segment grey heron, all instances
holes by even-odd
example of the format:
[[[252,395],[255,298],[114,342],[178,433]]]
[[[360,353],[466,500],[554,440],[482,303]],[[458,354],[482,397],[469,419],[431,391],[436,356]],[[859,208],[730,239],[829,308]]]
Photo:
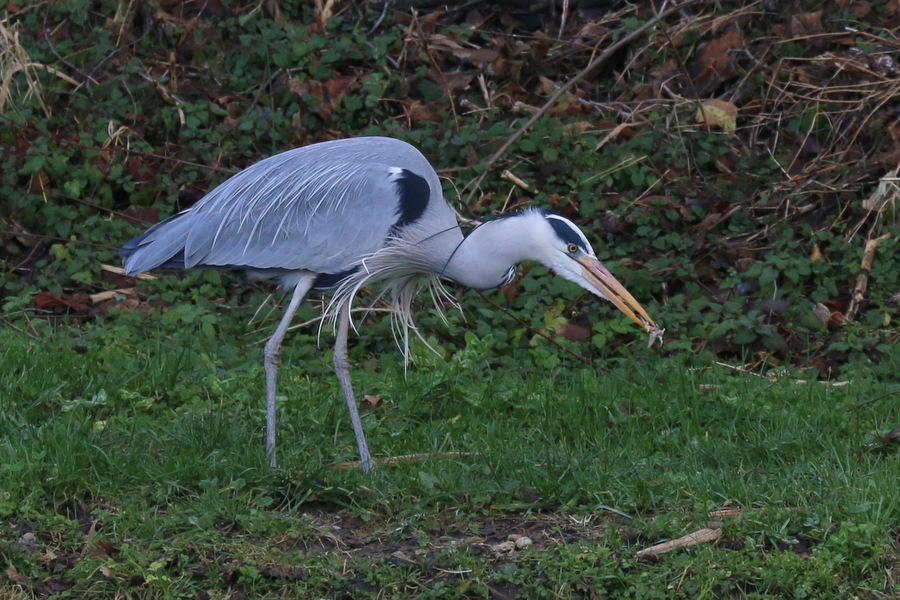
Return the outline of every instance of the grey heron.
[[[350,414],[364,472],[373,467],[351,385],[347,346],[351,302],[362,286],[378,282],[392,301],[394,325],[408,355],[411,323],[411,300],[426,288],[436,301],[445,296],[441,279],[479,290],[499,287],[513,280],[520,261],[536,261],[610,302],[651,335],[651,342],[663,334],[645,310],[599,261],[585,235],[569,219],[535,208],[485,221],[464,237],[455,212],[444,199],[438,175],[420,151],[403,141],[382,137],[362,137],[324,142],[290,150],[262,160],[232,176],[191,207],[155,225],[120,248],[127,274],[136,274],[158,267],[231,269],[259,278],[274,279],[291,294],[289,305],[264,350],[267,398],[266,448],[271,465],[275,468],[276,386],[282,341],[298,306],[311,290],[330,290],[334,293],[326,311],[337,323],[333,362]]]

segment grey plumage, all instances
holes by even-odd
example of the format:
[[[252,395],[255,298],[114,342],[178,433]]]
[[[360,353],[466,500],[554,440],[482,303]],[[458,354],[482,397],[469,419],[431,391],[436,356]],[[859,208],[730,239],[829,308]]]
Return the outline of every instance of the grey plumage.
[[[440,194],[440,182],[434,170],[418,150],[403,142],[388,138],[356,138],[322,143],[291,150],[260,161],[227,180],[190,208],[151,228],[124,247],[126,271],[141,272],[163,264],[183,252],[183,267],[214,266],[263,272],[267,269],[281,271],[305,270],[320,273],[338,273],[358,265],[362,258],[381,249],[399,215],[385,209],[378,199],[395,197],[399,166],[425,180],[430,189]],[[453,210],[443,202],[428,202],[426,209],[429,222],[439,222],[454,231],[456,244],[463,240]],[[334,231],[334,223],[341,223],[340,231]]]
[[[453,209],[443,200],[439,178],[424,156],[409,144],[389,138],[370,137],[325,142],[285,152],[261,161],[231,177],[190,208],[148,229],[121,249],[127,273],[134,274],[160,266],[222,268],[244,271],[256,277],[276,278],[292,295],[288,308],[265,348],[267,395],[267,450],[275,467],[275,391],[281,344],[296,308],[312,288],[334,288],[327,311],[337,322],[334,366],[345,395],[364,470],[372,466],[350,382],[347,343],[351,304],[361,287],[381,282],[382,295],[391,296],[394,320],[404,352],[408,357],[408,331],[413,328],[411,301],[425,287],[437,302],[446,295],[441,278],[482,290],[508,282],[520,260],[541,261],[561,275],[608,300],[651,333],[651,341],[663,334],[646,312],[598,260],[582,232],[569,219],[533,209],[485,222],[464,238]]]

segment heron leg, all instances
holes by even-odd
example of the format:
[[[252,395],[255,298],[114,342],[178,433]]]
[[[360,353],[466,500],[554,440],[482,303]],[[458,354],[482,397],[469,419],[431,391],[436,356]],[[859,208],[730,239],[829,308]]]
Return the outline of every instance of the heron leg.
[[[299,280],[295,287],[289,304],[279,324],[265,346],[264,353],[264,364],[266,376],[267,400],[267,422],[266,449],[272,469],[277,467],[276,452],[276,394],[278,369],[280,362],[282,342],[292,319],[302,301],[312,286],[315,279],[315,274],[309,274]]]
[[[357,443],[363,471],[367,473],[374,468],[368,448],[358,411],[350,376],[348,352],[348,332],[350,320],[350,303],[345,301],[339,309],[338,324],[333,359],[336,374],[344,393],[351,419],[353,429]]]

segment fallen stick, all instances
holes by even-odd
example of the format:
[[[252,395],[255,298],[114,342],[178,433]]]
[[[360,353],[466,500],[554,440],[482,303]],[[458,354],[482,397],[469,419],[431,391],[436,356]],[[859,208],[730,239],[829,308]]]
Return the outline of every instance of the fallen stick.
[[[140,299],[134,288],[119,288],[121,289],[103,291],[89,296],[91,303],[96,304],[104,302],[115,298],[118,296],[122,296],[138,300]]]
[[[537,190],[533,188],[527,183],[509,170],[504,170],[501,174],[501,178],[509,181],[527,192],[536,194]]]
[[[876,238],[868,240],[866,243],[857,282],[852,294],[850,305],[845,316],[845,321],[851,321],[856,315],[863,300],[877,247],[879,241],[891,238],[889,233]]]
[[[679,548],[687,548],[698,544],[712,542],[718,540],[722,535],[721,529],[705,528],[673,540],[655,545],[637,552],[636,556],[639,558],[656,558],[666,553]]]
[[[100,265],[101,270],[118,275],[125,276],[144,281],[152,281],[156,279],[156,277],[147,273],[141,273],[134,275],[128,275],[125,270],[125,269],[111,265],[105,264]]]

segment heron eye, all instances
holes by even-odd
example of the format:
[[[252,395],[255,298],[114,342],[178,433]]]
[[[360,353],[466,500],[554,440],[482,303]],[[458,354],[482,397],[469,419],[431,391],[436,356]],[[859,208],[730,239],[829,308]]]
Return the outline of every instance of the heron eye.
[[[579,250],[576,244],[569,244],[567,248],[568,253],[573,254],[577,253]]]

